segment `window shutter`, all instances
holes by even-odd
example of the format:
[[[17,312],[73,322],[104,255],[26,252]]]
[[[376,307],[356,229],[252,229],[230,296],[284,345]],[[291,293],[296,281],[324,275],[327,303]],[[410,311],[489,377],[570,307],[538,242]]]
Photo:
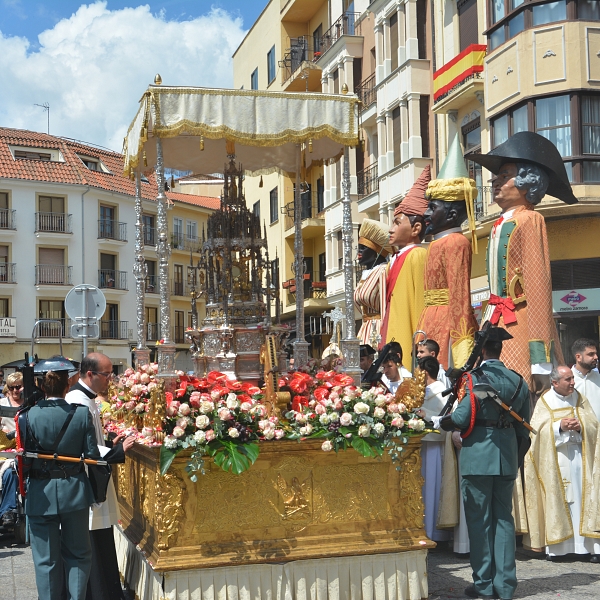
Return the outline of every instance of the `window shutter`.
[[[477,4],[477,0],[459,0],[457,4],[459,19],[459,26],[460,48],[461,52],[466,49],[469,45],[478,43],[478,25]]]

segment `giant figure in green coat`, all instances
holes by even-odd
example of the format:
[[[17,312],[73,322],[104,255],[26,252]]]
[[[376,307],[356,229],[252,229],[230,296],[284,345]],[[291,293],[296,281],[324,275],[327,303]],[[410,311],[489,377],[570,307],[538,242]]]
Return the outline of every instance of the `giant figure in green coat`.
[[[505,411],[492,398],[480,399],[467,387],[466,394],[452,414],[441,419],[441,427],[447,430],[460,429],[464,435],[460,457],[460,466],[462,477],[462,491],[470,543],[470,560],[473,572],[473,584],[466,588],[465,595],[475,598],[491,598],[512,599],[517,583],[515,557],[515,530],[512,512],[512,497],[514,484],[518,471],[518,439],[528,440],[529,431]],[[499,359],[502,349],[502,341],[512,337],[502,328],[492,326],[482,352],[483,360],[479,367],[472,371],[473,386],[493,390],[499,398],[525,420],[529,419],[530,408],[528,387],[520,375],[506,368]],[[472,424],[473,410],[476,418]]]

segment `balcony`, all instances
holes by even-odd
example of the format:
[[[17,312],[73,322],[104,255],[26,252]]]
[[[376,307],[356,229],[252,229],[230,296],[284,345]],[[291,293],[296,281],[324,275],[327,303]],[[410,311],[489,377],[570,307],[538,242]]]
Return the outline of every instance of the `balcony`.
[[[59,233],[72,234],[72,214],[57,213],[35,212],[35,233]]]
[[[150,275],[146,277],[145,284],[145,293],[152,293],[159,294],[159,283],[157,275]]]
[[[102,219],[98,221],[98,239],[102,239],[126,242],[127,240],[127,223]]]
[[[98,272],[99,288],[104,288],[122,290],[128,290],[127,283],[127,272],[108,269],[100,269]]]
[[[39,264],[35,266],[35,285],[72,285],[72,266],[58,265]]]
[[[0,263],[0,283],[16,283],[16,263]]]
[[[200,252],[201,248],[201,244],[200,240],[196,237],[188,236],[181,233],[171,233],[171,246],[173,249],[186,251],[187,252]]]
[[[173,280],[171,287],[171,292],[173,296],[181,296],[183,297],[189,295],[189,287],[187,283],[183,281],[177,281]]]
[[[345,12],[342,16],[338,18],[322,37],[320,42],[319,55],[318,59],[326,53],[335,43],[339,39],[344,35],[354,36],[357,35],[361,35],[360,29],[360,25],[356,23],[361,13]]]
[[[60,322],[42,322],[38,323],[36,331],[36,338],[53,338],[66,337],[67,328],[69,324],[69,319],[63,318],[55,320]],[[40,317],[43,318],[51,318],[49,317]]]
[[[451,110],[457,110],[476,97],[482,97],[484,84],[482,75],[484,68],[484,60],[486,53],[486,45],[472,44],[433,74],[434,101],[433,112],[438,113],[446,113]]]
[[[315,51],[312,37],[304,36],[290,39],[290,45],[279,64],[282,71],[282,80],[285,91],[321,91],[321,69],[314,64],[319,58],[321,53],[317,50]]]
[[[319,234],[324,234],[323,228],[324,226],[324,199],[318,194],[310,192],[306,192],[301,195],[302,217],[301,215],[302,223],[303,236],[307,238],[314,237]],[[293,235],[295,210],[293,201],[282,207],[281,212],[285,215],[284,220],[284,228],[288,236]]]
[[[143,242],[145,246],[156,246],[156,228],[143,228]]]
[[[174,343],[179,344],[184,344],[186,340],[185,339],[185,327],[183,326],[174,326],[173,329],[173,334],[174,332],[173,339]]]
[[[475,221],[480,222],[484,221],[491,215],[490,207],[493,202],[493,188],[490,186],[477,186],[478,194],[474,202]],[[497,216],[498,212],[497,210],[492,215]]]
[[[378,190],[379,185],[378,174],[378,165],[376,161],[374,164],[358,172],[357,173],[357,196],[362,197],[367,196]]]
[[[321,299],[326,300],[327,296],[327,286],[326,281],[322,280],[320,274],[317,272],[304,274],[304,300],[315,299]],[[296,299],[296,280],[294,278],[283,282],[282,287],[287,291],[288,305],[295,303]]]
[[[105,321],[101,320],[99,323],[100,327],[100,339],[125,340],[129,339],[128,330],[128,321]]]
[[[157,341],[160,339],[159,335],[160,327],[160,323],[146,323],[146,335],[147,341]]]
[[[365,110],[376,101],[377,94],[376,93],[376,77],[374,73],[359,83],[356,87],[355,92],[362,104],[361,110]]]
[[[0,229],[16,230],[16,210],[8,209],[0,209]]]

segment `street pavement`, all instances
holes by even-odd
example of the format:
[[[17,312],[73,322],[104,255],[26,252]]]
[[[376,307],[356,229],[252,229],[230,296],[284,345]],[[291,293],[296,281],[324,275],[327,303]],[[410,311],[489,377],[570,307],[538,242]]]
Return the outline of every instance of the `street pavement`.
[[[539,600],[595,600],[600,598],[600,564],[590,564],[587,559],[579,560],[569,557],[556,562],[549,562],[537,554],[519,548],[517,552],[517,572],[519,584],[515,597]],[[33,563],[30,548],[26,545],[17,545],[12,537],[0,536],[0,600],[37,600]],[[471,573],[467,559],[456,557],[448,548],[443,547],[430,552],[428,562],[429,600],[439,600],[465,598],[463,590],[471,581]]]

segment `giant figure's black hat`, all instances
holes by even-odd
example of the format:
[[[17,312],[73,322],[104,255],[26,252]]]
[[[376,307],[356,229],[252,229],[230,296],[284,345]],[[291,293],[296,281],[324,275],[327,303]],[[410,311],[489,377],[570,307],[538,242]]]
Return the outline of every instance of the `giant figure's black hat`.
[[[496,175],[503,164],[510,162],[529,162],[543,168],[549,177],[549,184],[548,189],[550,194],[568,204],[574,204],[579,201],[573,194],[562,158],[554,144],[546,138],[536,133],[525,131],[514,134],[505,142],[486,154],[477,154],[469,155],[469,159],[483,166]]]
[[[63,371],[72,371],[77,370],[73,364],[73,363],[64,357],[59,355],[56,355],[47,359],[40,360],[34,367],[34,374],[38,375],[46,373],[50,371],[56,372]]]

